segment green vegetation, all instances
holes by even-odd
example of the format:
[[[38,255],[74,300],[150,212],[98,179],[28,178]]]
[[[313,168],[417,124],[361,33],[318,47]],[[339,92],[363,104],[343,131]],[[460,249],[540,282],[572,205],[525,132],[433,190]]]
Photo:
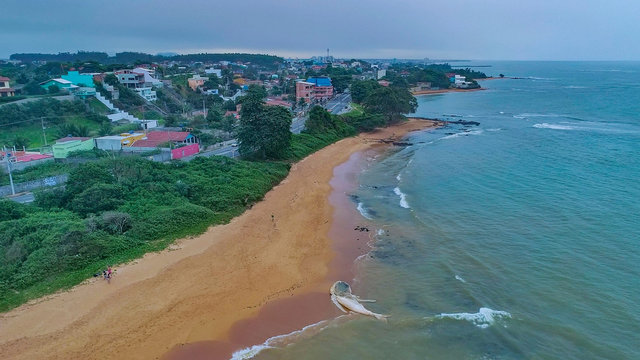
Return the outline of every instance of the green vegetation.
[[[51,161],[19,171],[13,171],[12,176],[15,183],[25,182],[40,179],[46,177],[53,176],[69,172],[73,166],[68,164],[55,162]],[[3,172],[0,172],[0,186],[9,184],[9,176]]]
[[[77,100],[73,101],[60,101],[49,98],[44,98],[36,101],[20,104],[8,104],[0,107],[0,146],[13,147],[39,148],[46,144],[44,137],[46,135],[47,144],[52,144],[55,140],[70,134],[76,136],[101,135],[101,128],[110,126],[110,122],[97,105],[94,103]]]
[[[266,192],[285,177],[288,171],[288,164],[279,162],[253,162],[234,160],[222,157],[199,158],[187,163],[162,164],[135,158],[122,157],[113,159],[103,159],[72,168],[65,190],[38,192],[35,204],[30,206],[17,204],[4,200],[0,200],[0,311],[5,311],[28,300],[78,283],[110,264],[125,262],[151,251],[160,250],[177,238],[201,233],[211,224],[225,223],[262,198]]]
[[[248,91],[246,96],[242,99],[242,106],[238,139],[240,143],[239,152],[245,157],[249,156],[264,159],[281,159],[285,157],[287,151],[290,147],[291,141],[291,134],[290,129],[292,121],[292,116],[288,109],[280,106],[265,106],[263,98],[267,96],[264,88],[257,86],[251,86]]]

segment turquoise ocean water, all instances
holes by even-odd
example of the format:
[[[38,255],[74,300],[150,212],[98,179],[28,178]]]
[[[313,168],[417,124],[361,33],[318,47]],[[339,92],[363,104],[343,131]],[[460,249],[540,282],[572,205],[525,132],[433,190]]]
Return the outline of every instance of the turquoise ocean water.
[[[360,177],[360,188],[354,195],[361,211],[377,229],[372,252],[357,263],[357,278],[352,281],[355,294],[379,300],[368,306],[374,311],[392,315],[387,323],[363,317],[330,323],[321,331],[282,348],[265,349],[256,358],[265,359],[640,359],[640,63],[602,62],[487,62],[486,72],[524,78],[484,81],[485,91],[419,97],[418,116],[480,122],[477,126],[453,125],[430,132],[415,133],[408,138],[413,146],[391,150],[377,158]]]

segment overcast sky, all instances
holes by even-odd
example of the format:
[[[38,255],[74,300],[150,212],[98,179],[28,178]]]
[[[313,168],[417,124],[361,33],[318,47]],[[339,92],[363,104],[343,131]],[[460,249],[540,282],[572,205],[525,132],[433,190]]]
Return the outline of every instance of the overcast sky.
[[[119,51],[164,52],[255,52],[297,57],[306,57],[325,54],[328,47],[335,57],[380,58],[406,58],[514,60],[640,60],[640,1],[634,0],[332,0],[313,1],[301,0],[103,0],[0,0],[0,58],[7,58],[11,53],[26,52],[53,53],[78,50],[115,52]]]

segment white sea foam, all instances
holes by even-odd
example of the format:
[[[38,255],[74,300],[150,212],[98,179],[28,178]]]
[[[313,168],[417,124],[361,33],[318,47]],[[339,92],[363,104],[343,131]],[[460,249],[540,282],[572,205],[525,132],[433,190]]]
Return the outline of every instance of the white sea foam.
[[[395,187],[394,189],[394,193],[400,197],[400,206],[404,208],[409,209],[410,207],[406,199],[406,194],[403,193],[399,188],[400,187]]]
[[[329,325],[329,320],[324,320],[317,323],[306,326],[299,330],[294,331],[290,333],[276,336],[267,339],[264,343],[239,350],[234,352],[230,360],[244,360],[253,358],[262,351],[271,348],[282,347],[293,342],[301,337],[305,335],[310,336],[315,334],[325,329]]]
[[[384,235],[384,230],[382,229],[378,229],[377,231],[377,235],[379,236]]]
[[[450,135],[445,136],[441,138],[440,139],[440,140],[451,139],[465,136],[474,135],[481,135],[483,132],[483,130],[472,130],[474,131],[462,132],[457,133]]]
[[[571,126],[554,124],[544,123],[540,123],[538,124],[534,124],[533,126],[534,128],[545,129],[564,130],[575,130],[575,127]]]
[[[588,87],[583,86],[569,85],[568,86],[564,86],[563,88],[568,89],[585,89]]]
[[[529,113],[520,113],[522,114],[513,115],[514,118],[523,119],[536,117],[551,118],[557,118],[562,116],[563,115],[553,114],[554,113],[549,114]]]
[[[397,182],[398,181],[401,181],[401,177],[402,179],[401,174],[400,172],[396,177]]]
[[[461,277],[462,276],[456,275],[455,274],[455,279],[461,281],[462,283],[466,283],[466,280]]]
[[[463,320],[468,321],[481,328],[486,328],[494,324],[498,320],[506,318],[511,318],[511,314],[505,311],[493,310],[489,308],[483,308],[478,309],[480,310],[476,313],[443,313],[435,317],[441,319],[445,318],[457,320]]]
[[[373,219],[371,216],[364,207],[363,203],[361,202],[359,202],[357,206],[357,210],[359,211],[361,215],[367,219],[371,220]]]
[[[487,129],[487,131],[491,132],[495,132],[503,130],[502,128],[489,128],[491,129]]]

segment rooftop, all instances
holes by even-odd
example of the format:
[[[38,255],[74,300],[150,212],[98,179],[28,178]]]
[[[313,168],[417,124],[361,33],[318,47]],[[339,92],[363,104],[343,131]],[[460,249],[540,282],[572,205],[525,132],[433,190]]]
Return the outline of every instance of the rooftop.
[[[332,86],[331,79],[327,77],[312,77],[307,79],[307,82],[315,84],[317,86]]]
[[[56,143],[62,143],[72,141],[85,141],[91,139],[90,137],[66,137],[56,140]]]

